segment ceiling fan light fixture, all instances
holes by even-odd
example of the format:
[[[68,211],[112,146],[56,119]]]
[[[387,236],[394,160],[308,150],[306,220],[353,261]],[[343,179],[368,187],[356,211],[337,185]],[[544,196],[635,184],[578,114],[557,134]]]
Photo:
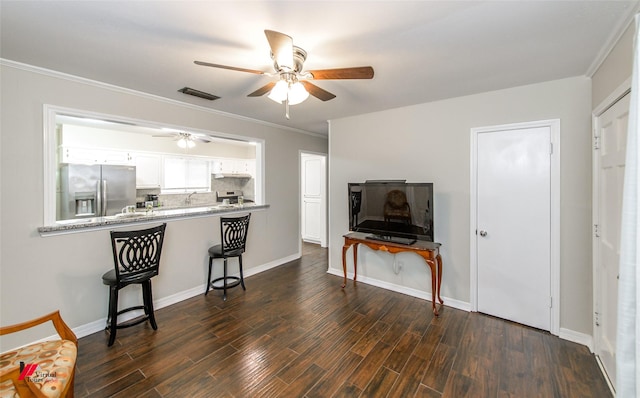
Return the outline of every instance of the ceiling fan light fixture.
[[[268,96],[268,98],[278,103],[281,103],[287,99],[287,94],[289,89],[288,84],[285,80],[279,80],[273,88]]]
[[[186,133],[181,133],[181,137],[177,140],[177,146],[183,149],[191,148],[195,147],[195,143],[192,138],[190,134]]]
[[[302,83],[296,82],[289,87],[288,100],[290,105],[295,105],[300,103],[306,100],[309,96],[309,94],[306,90]]]
[[[274,30],[264,30],[270,49],[270,55],[275,73],[268,73],[264,71],[198,61],[193,61],[198,65],[268,76],[279,76],[278,82],[273,81],[248,94],[248,97],[259,97],[265,95],[272,100],[286,106],[285,116],[289,119],[289,106],[301,103],[310,95],[324,101],[331,100],[337,96],[313,84],[309,80],[362,79],[372,79],[374,75],[373,67],[369,66],[308,70],[304,71],[304,63],[307,58],[307,52],[303,49],[294,45],[292,37]]]

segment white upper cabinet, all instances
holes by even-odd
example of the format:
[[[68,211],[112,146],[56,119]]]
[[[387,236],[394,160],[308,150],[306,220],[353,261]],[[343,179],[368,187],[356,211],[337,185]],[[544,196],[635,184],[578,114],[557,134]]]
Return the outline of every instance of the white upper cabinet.
[[[255,177],[255,159],[244,159],[222,158],[213,160],[212,173],[215,174],[236,175],[240,174],[247,175],[247,174]]]
[[[255,159],[246,159],[244,161],[246,173],[250,174],[254,179],[256,176],[256,163]]]
[[[136,168],[136,187],[140,189],[157,188],[161,187],[161,156],[156,154],[152,154],[134,153],[133,155]]]
[[[111,150],[105,149],[89,148],[62,146],[59,154],[61,163],[92,164],[132,165],[134,165],[134,160],[132,154],[127,151]]]
[[[211,163],[211,170],[212,174],[222,174],[223,172],[223,159],[214,159]]]

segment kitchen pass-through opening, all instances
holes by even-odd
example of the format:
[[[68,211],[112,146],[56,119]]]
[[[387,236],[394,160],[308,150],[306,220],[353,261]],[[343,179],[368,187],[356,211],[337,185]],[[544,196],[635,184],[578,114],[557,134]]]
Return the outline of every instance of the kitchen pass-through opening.
[[[45,191],[45,226],[59,221],[109,216],[120,213],[128,206],[140,207],[140,204],[177,208],[198,205],[215,205],[223,201],[225,196],[236,204],[240,196],[244,202],[262,204],[263,192],[263,141],[250,137],[243,137],[177,126],[162,125],[152,122],[46,106]]]

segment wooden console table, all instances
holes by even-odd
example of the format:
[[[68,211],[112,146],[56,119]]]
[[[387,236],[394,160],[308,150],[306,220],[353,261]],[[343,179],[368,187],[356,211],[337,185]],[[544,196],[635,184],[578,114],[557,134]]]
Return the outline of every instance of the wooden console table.
[[[425,261],[431,270],[432,282],[432,304],[433,312],[435,316],[439,315],[438,309],[436,305],[436,296],[441,306],[444,303],[440,296],[440,291],[442,275],[442,260],[439,251],[440,243],[429,242],[425,241],[417,241],[408,245],[378,240],[367,239],[368,234],[357,232],[347,234],[343,236],[345,240],[342,252],[342,257],[344,280],[342,288],[345,288],[347,282],[346,253],[349,247],[353,246],[354,268],[354,275],[353,282],[356,283],[357,271],[357,248],[358,244],[363,244],[374,250],[386,251],[393,254],[406,251],[413,252],[421,256]]]

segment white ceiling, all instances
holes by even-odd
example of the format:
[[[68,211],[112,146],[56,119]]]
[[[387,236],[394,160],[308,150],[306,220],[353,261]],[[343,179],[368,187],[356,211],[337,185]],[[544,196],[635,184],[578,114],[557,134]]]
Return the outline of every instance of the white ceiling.
[[[327,120],[476,93],[591,73],[638,10],[638,1],[256,1],[14,1],[0,0],[1,58],[99,81],[205,107],[319,134],[327,134]],[[284,107],[264,97],[248,98],[248,94],[270,81],[270,77],[194,65],[195,60],[274,72],[264,29],[276,30],[292,36],[295,44],[308,52],[305,70],[371,65],[376,73],[372,80],[321,80],[313,83],[337,95],[335,99],[325,102],[312,97],[303,103],[291,107],[291,120],[284,119]],[[215,94],[222,99],[209,101],[185,95],[176,90],[186,86]]]

